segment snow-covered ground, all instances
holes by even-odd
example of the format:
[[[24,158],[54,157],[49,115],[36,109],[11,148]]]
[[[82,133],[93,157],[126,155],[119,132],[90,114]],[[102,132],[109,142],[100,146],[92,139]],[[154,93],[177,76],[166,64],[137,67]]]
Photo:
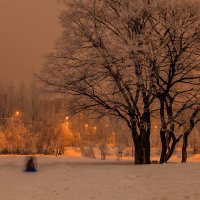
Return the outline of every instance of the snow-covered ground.
[[[153,165],[139,166],[133,165],[133,161],[117,161],[113,160],[105,161],[80,158],[59,157],[47,156],[37,156],[38,172],[36,173],[24,173],[23,170],[25,157],[21,156],[0,156],[0,199],[5,200],[91,200],[174,200],[182,200],[186,199],[195,200],[200,200],[200,163],[196,163],[180,164],[172,163],[161,165]]]

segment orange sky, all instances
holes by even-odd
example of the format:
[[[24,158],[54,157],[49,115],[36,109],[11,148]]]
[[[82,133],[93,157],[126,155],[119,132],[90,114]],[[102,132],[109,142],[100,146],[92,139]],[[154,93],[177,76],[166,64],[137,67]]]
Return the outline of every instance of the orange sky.
[[[58,21],[58,17],[61,10],[61,6],[58,2],[58,0],[0,0],[0,76],[1,78],[0,83],[3,80],[16,82],[20,82],[21,80],[28,81],[32,78],[32,72],[40,69],[44,60],[43,56],[52,49],[55,41],[59,37],[61,30],[61,28]]]

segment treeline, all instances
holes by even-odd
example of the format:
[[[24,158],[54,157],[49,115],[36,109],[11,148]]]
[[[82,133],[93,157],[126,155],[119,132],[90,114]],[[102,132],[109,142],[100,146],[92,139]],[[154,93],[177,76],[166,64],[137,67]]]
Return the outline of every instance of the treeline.
[[[45,118],[45,115],[48,115],[49,113],[47,106],[45,106],[48,99],[49,99],[48,95],[47,95],[39,90],[36,83],[34,82],[29,85],[22,83],[17,86],[12,83],[0,83],[0,124],[3,125],[7,124],[13,117],[17,117],[14,115],[18,112],[19,112],[21,121],[22,120],[26,123],[35,123],[33,122],[38,121],[42,118]]]
[[[21,123],[20,124],[16,124],[7,126],[3,128],[1,128],[0,133],[0,153],[5,154],[50,154],[48,155],[57,154],[63,154],[64,146],[68,146],[71,139],[67,133],[63,130],[62,125],[53,126],[51,125],[46,126],[42,125],[42,127],[37,127],[37,130],[32,130],[26,127]]]
[[[0,134],[0,154],[47,154],[51,155],[64,154],[64,147],[75,147],[84,156],[94,157],[94,152],[97,147],[102,154],[102,158],[105,159],[108,153],[108,147],[111,146],[123,150],[127,148],[131,149],[131,152],[125,154],[132,155],[134,147],[130,131],[124,122],[115,117],[108,116],[96,119],[94,115],[85,111],[70,117],[71,116],[66,116],[67,110],[66,99],[53,96],[41,91],[36,84],[31,84],[30,86],[23,84],[16,86],[12,84],[2,84],[0,87],[0,103],[1,107]],[[161,151],[161,143],[159,133],[160,126],[159,117],[155,116],[152,118],[151,143],[151,147],[155,148],[159,151]],[[199,151],[199,135],[196,128],[196,133],[194,132],[190,138],[189,144],[195,153]],[[187,128],[187,124],[185,129],[183,126],[182,128],[176,127],[176,134],[181,135]],[[177,147],[181,148],[181,142]]]
[[[120,146],[122,148],[132,146],[132,142],[130,133],[122,123],[110,118],[105,118],[98,120],[91,119],[91,117],[85,112],[70,117],[66,116],[66,99],[49,94],[41,90],[36,83],[28,85],[22,83],[17,86],[11,83],[2,83],[0,86],[0,153],[5,154],[64,154],[64,147],[73,147],[78,148],[81,150],[88,147],[92,149],[100,145],[105,145],[112,144],[116,146]],[[82,152],[84,156],[86,154]]]
[[[59,118],[57,115],[59,111],[61,102],[58,105],[58,111],[56,111],[56,103],[53,97],[41,91],[35,82],[34,82],[29,85],[22,83],[17,86],[11,83],[1,83],[0,86],[0,152],[4,154],[29,154],[36,153],[51,154],[56,151],[63,152],[63,145],[65,145],[66,140],[61,127],[62,118],[64,118],[63,113],[65,112],[64,107]]]

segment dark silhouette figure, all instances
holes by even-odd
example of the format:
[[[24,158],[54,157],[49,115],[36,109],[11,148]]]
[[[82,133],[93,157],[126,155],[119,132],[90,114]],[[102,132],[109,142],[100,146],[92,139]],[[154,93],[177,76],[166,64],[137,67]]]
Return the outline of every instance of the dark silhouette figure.
[[[25,172],[36,172],[37,171],[36,164],[36,158],[32,156],[28,157],[28,158],[25,165]]]

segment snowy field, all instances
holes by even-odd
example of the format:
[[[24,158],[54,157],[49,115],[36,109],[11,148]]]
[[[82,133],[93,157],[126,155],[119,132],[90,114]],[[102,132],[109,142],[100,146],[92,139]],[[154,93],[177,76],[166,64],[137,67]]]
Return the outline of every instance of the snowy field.
[[[45,156],[37,156],[37,162],[39,171],[36,173],[24,173],[23,170],[25,157],[21,156],[0,156],[0,199],[3,200],[182,200],[186,199],[195,200],[200,200],[200,163],[191,162],[187,164],[182,164],[172,163],[161,165],[154,164],[154,165],[139,166],[133,165],[133,161],[117,161],[113,160],[107,161],[94,160],[81,158],[57,157]]]

